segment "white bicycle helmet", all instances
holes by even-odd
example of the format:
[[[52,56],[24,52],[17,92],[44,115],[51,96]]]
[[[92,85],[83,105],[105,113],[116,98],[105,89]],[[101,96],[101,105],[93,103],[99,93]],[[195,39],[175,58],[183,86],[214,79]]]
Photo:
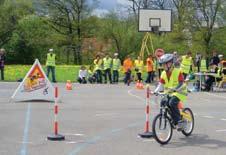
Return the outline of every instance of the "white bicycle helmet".
[[[162,64],[172,61],[173,61],[174,57],[174,55],[172,54],[165,54],[161,56],[159,60],[159,63]]]

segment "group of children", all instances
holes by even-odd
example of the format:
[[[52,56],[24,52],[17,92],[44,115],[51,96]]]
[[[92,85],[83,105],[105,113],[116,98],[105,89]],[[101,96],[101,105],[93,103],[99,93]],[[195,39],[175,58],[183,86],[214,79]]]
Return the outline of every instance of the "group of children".
[[[114,58],[111,58],[108,54],[104,57],[97,55],[92,65],[91,65],[88,70],[85,66],[81,66],[81,68],[79,71],[78,82],[84,84],[88,82],[91,83],[107,83],[107,77],[110,83],[119,83],[119,74],[121,71],[124,75],[123,82],[128,85],[133,81],[152,83],[156,77],[156,74],[161,75],[162,67],[158,63],[157,59],[150,54],[145,61],[139,56],[134,61],[130,56],[126,56],[121,66],[121,61],[118,57],[118,53],[114,53]],[[176,51],[173,53],[174,57],[173,63],[176,68],[180,68],[184,76],[184,79],[191,77],[192,73],[197,72],[206,73],[204,74],[211,73],[215,73],[215,77],[211,74],[207,75],[204,80],[205,81],[202,85],[202,90],[210,91],[214,82],[222,80],[222,75],[226,75],[226,66],[221,66],[223,59],[223,55],[219,55],[213,50],[213,55],[210,60],[208,65],[206,58],[198,56],[193,61],[191,52],[187,52],[187,54],[182,56],[178,56]],[[200,81],[197,81],[197,84],[194,85],[198,91],[200,86]],[[146,79],[144,79],[144,72],[146,76]],[[225,67],[225,70],[221,69]]]
[[[87,83],[87,81],[90,83],[107,83],[108,79],[111,84],[120,82],[119,81],[119,76],[120,72],[124,72],[124,78],[123,80],[125,84],[129,85],[131,81],[135,81],[142,82],[143,80],[143,72],[146,71],[147,75],[147,77],[145,81],[146,83],[150,83],[154,81],[155,64],[156,60],[155,62],[150,54],[146,60],[146,64],[145,64],[140,56],[138,56],[136,60],[133,61],[131,57],[127,56],[123,62],[121,64],[121,60],[118,57],[118,53],[114,53],[114,57],[112,59],[107,53],[104,58],[99,55],[98,54],[93,62],[93,65],[90,66],[88,70],[87,70],[85,66],[81,66],[78,77],[78,82],[83,84]]]

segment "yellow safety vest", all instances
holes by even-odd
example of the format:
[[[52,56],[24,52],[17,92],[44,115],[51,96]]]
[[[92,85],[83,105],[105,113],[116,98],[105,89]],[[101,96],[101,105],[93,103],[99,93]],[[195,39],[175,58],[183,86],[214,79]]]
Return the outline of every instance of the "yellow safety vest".
[[[154,58],[153,60],[153,71],[156,71],[157,67],[157,65],[158,65],[156,60]]]
[[[181,71],[179,70],[181,69],[174,68],[171,74],[171,76],[169,80],[168,81],[167,75],[165,70],[162,72],[161,77],[165,82],[164,87],[166,94],[167,92],[167,90],[172,89],[178,86],[179,83],[178,78]],[[179,92],[175,92],[171,93],[172,96],[176,96],[178,98],[183,102],[187,99],[187,89],[186,84],[184,84]]]
[[[203,72],[207,72],[206,60],[202,59],[201,62],[200,67],[200,71]]]
[[[104,70],[108,69],[112,67],[112,58],[107,58],[109,59],[105,58],[104,57],[103,62]]]
[[[99,59],[98,63],[96,58],[94,61],[94,67],[95,65],[94,70],[94,71],[99,70],[103,69],[102,68],[102,59]]]
[[[181,67],[180,67],[183,73],[184,73],[188,74],[190,70],[190,68],[192,64],[192,57],[187,58],[186,56],[182,56],[182,58]]]
[[[135,69],[136,67],[139,71],[137,72],[142,73],[143,69],[143,61],[142,60],[138,61],[140,60],[135,60],[134,64],[135,62]]]
[[[115,59],[114,57],[112,67],[113,70],[119,70],[121,65],[121,62],[119,58]]]
[[[46,66],[56,66],[55,61],[56,55],[52,53],[53,54],[49,53],[47,55]],[[51,57],[51,55],[52,55],[52,56]]]
[[[222,75],[222,70],[224,70],[220,67],[221,68],[218,68],[217,72],[217,76],[219,79]]]

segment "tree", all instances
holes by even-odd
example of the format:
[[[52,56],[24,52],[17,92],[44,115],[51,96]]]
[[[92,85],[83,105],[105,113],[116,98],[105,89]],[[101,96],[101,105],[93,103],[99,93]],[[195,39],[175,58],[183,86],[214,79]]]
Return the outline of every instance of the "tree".
[[[141,44],[141,42],[143,34],[137,32],[137,24],[133,23],[135,22],[129,18],[125,19],[120,19],[119,15],[116,14],[118,13],[112,12],[111,12],[104,18],[102,22],[101,33],[100,33],[102,38],[104,38],[106,40],[110,40],[112,44],[113,48],[112,50],[115,52],[116,51],[120,53],[120,57],[123,59],[126,55],[131,54],[138,54],[140,50]]]
[[[11,39],[13,31],[14,31],[19,20],[25,16],[33,13],[32,5],[31,1],[23,0],[13,0],[15,1],[7,0],[2,0],[0,4],[0,42],[0,46],[2,46],[4,45]]]
[[[39,58],[40,62],[44,63],[46,59],[46,54],[48,50],[47,50],[49,47],[54,45],[54,43],[52,35],[53,33],[48,25],[45,24],[41,18],[35,15],[29,15],[19,20],[16,29],[13,33],[10,41],[9,41],[7,49],[13,52],[8,53],[8,62],[10,63],[31,64],[33,63],[35,58]]]
[[[223,1],[221,0],[194,0],[194,4],[197,9],[197,11],[194,17],[195,17],[195,25],[194,25],[197,30],[202,32],[203,36],[204,43],[205,47],[206,54],[209,55],[210,48],[213,35],[215,29],[218,28],[218,23],[220,16],[220,14],[223,10],[222,5],[223,7]]]
[[[49,17],[49,24],[59,33],[65,36],[67,41],[67,46],[73,51],[74,59],[74,63],[77,64],[81,64],[82,57],[81,53],[82,35],[83,34],[82,29],[82,23],[83,19],[87,18],[90,13],[92,9],[88,4],[88,0],[43,0],[43,6],[47,6],[46,10],[48,10],[46,15]],[[69,55],[70,51],[67,51],[67,63],[69,63]]]

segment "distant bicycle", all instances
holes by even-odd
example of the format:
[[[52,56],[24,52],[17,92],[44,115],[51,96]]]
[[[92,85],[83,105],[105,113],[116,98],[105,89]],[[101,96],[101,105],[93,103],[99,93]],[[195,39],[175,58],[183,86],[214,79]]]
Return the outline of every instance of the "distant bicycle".
[[[155,140],[159,143],[164,145],[165,144],[166,144],[171,140],[173,132],[173,129],[176,129],[176,126],[174,121],[172,118],[172,113],[169,107],[169,104],[164,104],[160,105],[160,113],[154,118],[152,126],[152,130],[154,135]],[[194,127],[194,118],[192,110],[189,108],[182,108],[182,102],[181,102],[177,105],[181,106],[179,108],[183,123],[183,127],[181,131],[185,136],[189,136],[192,134]],[[169,98],[169,95],[167,94],[159,93],[154,95],[159,96]]]

